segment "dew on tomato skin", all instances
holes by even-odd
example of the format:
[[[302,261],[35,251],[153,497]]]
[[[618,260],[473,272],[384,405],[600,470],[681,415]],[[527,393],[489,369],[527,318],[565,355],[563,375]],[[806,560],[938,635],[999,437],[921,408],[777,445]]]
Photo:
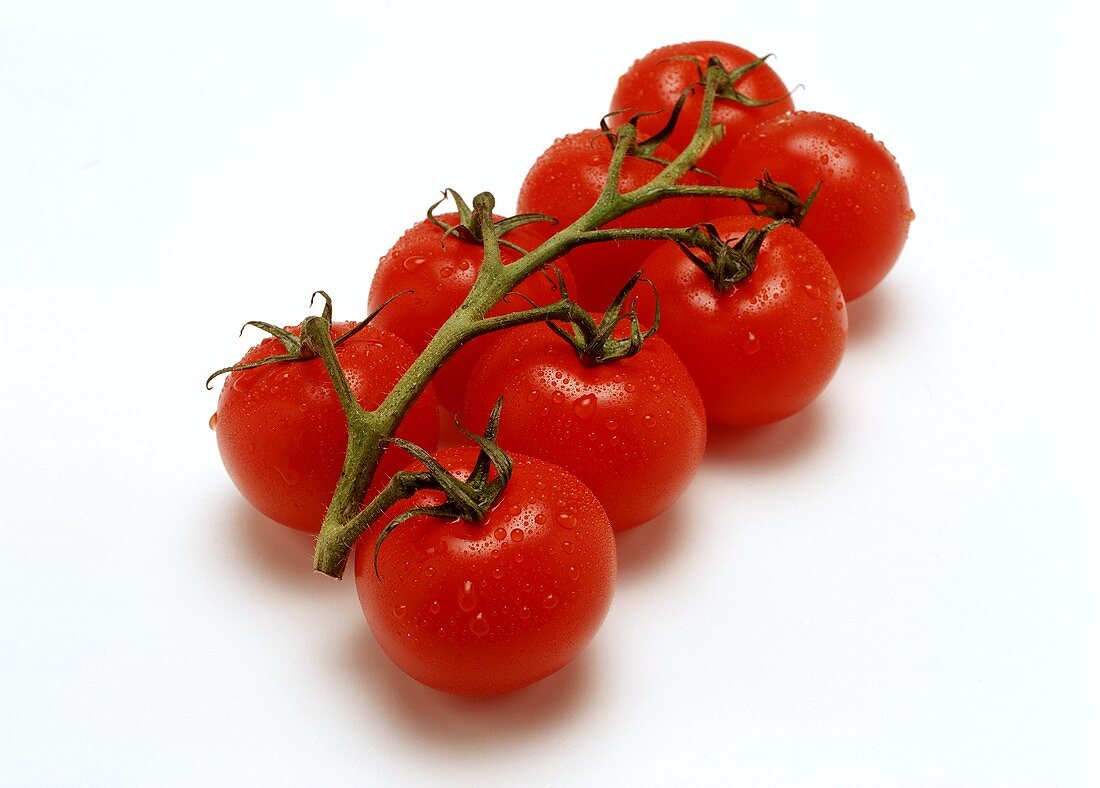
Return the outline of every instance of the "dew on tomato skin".
[[[533,402],[538,398],[539,394],[537,390],[531,389],[528,394],[526,398],[528,402]]]
[[[752,355],[756,353],[760,350],[760,339],[751,331],[747,331],[742,340],[742,348],[747,355]]]
[[[586,394],[574,400],[572,406],[574,414],[580,419],[585,420],[589,419],[595,412],[597,405],[597,399],[595,395],[591,394]]]
[[[403,267],[408,271],[412,271],[416,269],[426,262],[426,258],[421,256],[410,256],[403,261]]]
[[[562,551],[568,554],[573,553],[574,549],[574,544],[570,541],[563,541],[561,545]]]
[[[217,412],[215,412],[209,417],[208,425],[211,430],[216,430],[218,418]]]
[[[579,579],[580,573],[578,569],[574,566],[569,566],[569,576],[571,580],[575,581]]]
[[[489,630],[488,622],[485,619],[483,613],[480,612],[469,621],[469,630],[476,636],[481,637],[487,634]]]
[[[450,277],[454,272],[454,268],[448,265],[444,265],[439,271],[440,276],[444,278]]]
[[[620,443],[620,439],[618,435],[612,435],[608,441],[611,446],[616,446]]]
[[[812,299],[819,299],[821,296],[820,288],[816,284],[808,283],[803,286],[804,292]]]
[[[524,538],[524,531],[520,528],[515,528],[511,530],[510,537],[513,542],[521,542]]]
[[[499,541],[503,541],[507,535],[506,529],[499,525],[493,532],[493,536]]]
[[[523,553],[519,552],[518,552],[514,555],[514,559],[516,563],[522,563],[524,559],[524,557]]]
[[[433,614],[437,614],[440,612],[441,608],[440,602],[437,600],[433,600],[429,606],[429,611]]]
[[[656,426],[657,420],[655,416],[651,414],[645,414],[642,418],[642,422],[645,427],[650,428]]]
[[[526,605],[523,605],[518,612],[518,617],[524,620],[530,618],[531,612],[530,607]]]
[[[471,261],[466,259],[458,261],[457,266],[459,270],[464,271],[468,270],[471,266]]]
[[[811,324],[818,328],[822,327],[822,321],[820,315],[815,315],[811,317]]]
[[[502,578],[504,573],[503,569],[500,565],[494,567],[491,571],[492,577],[498,580]]]
[[[403,619],[407,613],[407,605],[403,604],[398,604],[393,609],[393,613],[395,617],[399,619]]]
[[[563,512],[558,515],[558,521],[559,525],[567,529],[571,529],[575,528],[577,524],[577,517],[571,513],[567,513]]]
[[[552,609],[558,605],[558,599],[556,595],[552,593],[548,593],[543,599],[542,602],[542,606],[546,609]]]
[[[467,612],[471,612],[476,606],[477,600],[472,580],[465,580],[458,596],[458,604],[461,610]]]

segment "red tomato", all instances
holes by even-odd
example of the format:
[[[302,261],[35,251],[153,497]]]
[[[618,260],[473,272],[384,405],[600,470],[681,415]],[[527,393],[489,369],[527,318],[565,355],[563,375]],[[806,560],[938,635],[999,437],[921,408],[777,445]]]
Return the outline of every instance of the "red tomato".
[[[441,492],[424,491],[390,509],[387,519],[378,522],[356,552],[356,584],[367,622],[384,651],[406,673],[430,687],[461,695],[494,695],[517,689],[548,676],[570,662],[596,633],[609,607],[616,570],[614,534],[595,496],[568,472],[540,460],[514,455],[514,474],[490,513],[480,523],[415,516],[397,526],[384,540],[378,553],[378,576],[374,571],[372,534],[378,534],[392,518],[414,506],[433,506],[443,501]],[[470,474],[477,452],[470,448],[443,449],[435,455],[443,466],[463,480]],[[418,463],[409,470],[424,470]]]
[[[505,412],[496,441],[504,448],[544,459],[573,473],[598,496],[615,530],[624,530],[646,522],[672,505],[689,483],[701,461],[706,443],[706,421],[701,397],[686,368],[660,336],[649,337],[636,355],[598,365],[584,364],[571,346],[542,324],[505,331],[474,368],[463,410],[463,421],[472,424],[484,423],[498,397],[503,395]]]
[[[710,278],[673,243],[666,244],[646,261],[645,268],[661,299],[661,336],[674,348],[698,384],[710,422],[742,426],[772,422],[790,416],[808,405],[824,388],[841,362],[847,335],[847,311],[839,284],[823,255],[804,234],[787,224],[770,231],[757,255],[755,271],[728,291],[719,292]],[[755,217],[727,217],[714,222],[721,238],[734,242],[752,227],[764,227],[768,220]]]
[[[389,298],[405,290],[415,291],[397,298],[382,310],[372,323],[393,332],[403,339],[418,353],[422,351],[439,328],[459,307],[470,291],[481,267],[483,251],[482,245],[452,235],[442,242],[443,230],[425,218],[408,230],[380,261],[372,282],[369,297],[369,309],[373,311]],[[443,406],[456,412],[461,406],[466,381],[477,359],[491,340],[481,337],[467,343],[451,357],[434,378],[435,389]],[[555,280],[536,272],[515,290],[541,305],[554,302],[560,297]],[[504,239],[528,251],[537,247],[547,236],[524,226],[508,232]],[[524,310],[531,306],[521,298],[512,296],[492,310],[490,316]],[[522,255],[502,244],[500,252],[505,265],[518,260]],[[567,288],[573,283],[567,262],[563,259],[554,263],[562,272]],[[438,215],[441,221],[451,225],[458,224],[458,214]]]
[[[729,72],[759,59],[755,54],[736,46],[718,41],[701,41],[661,47],[635,62],[619,80],[611,102],[611,111],[628,110],[609,119],[613,125],[621,124],[638,112],[662,112],[642,117],[638,122],[639,131],[648,136],[659,131],[667,121],[682,92],[700,81],[700,67],[705,71],[709,58],[717,57]],[[711,121],[726,128],[723,139],[709,149],[697,165],[713,172],[722,165],[744,132],[761,121],[787,113],[794,108],[787,87],[767,64],[761,64],[738,79],[732,87],[750,99],[775,102],[762,106],[749,106],[730,98],[716,97]],[[678,152],[683,150],[690,141],[698,125],[702,104],[702,88],[698,87],[686,100],[668,144]],[[670,58],[685,57],[696,58],[695,62]]]
[[[896,161],[884,145],[860,128],[841,118],[817,112],[799,112],[761,124],[743,138],[719,174],[724,185],[751,186],[765,168],[774,180],[790,184],[804,197],[821,181],[822,187],[799,228],[821,249],[839,279],[846,298],[850,301],[871,290],[892,268],[905,242],[914,213],[910,206],[907,185]],[[733,203],[725,213],[748,212],[744,204]]]
[[[347,443],[346,418],[322,361],[313,360],[277,363],[230,373],[223,385],[215,418],[211,423],[215,427],[220,453],[230,477],[247,500],[262,513],[284,525],[303,531],[318,532],[341,472]],[[376,407],[414,360],[413,351],[399,338],[371,324],[337,346],[337,356],[359,403],[366,408]],[[434,448],[438,440],[439,413],[434,394],[429,390],[414,403],[396,434],[422,446]],[[385,451],[371,490],[375,491],[406,463],[408,456],[394,447]],[[248,351],[240,363],[247,363],[287,352],[279,341],[270,337]],[[350,323],[334,323],[330,335],[335,339],[354,325]],[[299,335],[299,327],[287,327],[292,334]]]
[[[562,226],[570,224],[590,209],[597,199],[604,185],[612,151],[607,139],[595,130],[587,130],[560,138],[536,161],[522,184],[518,200],[518,211],[543,213],[556,217]],[[619,291],[638,270],[644,257],[659,245],[660,241],[623,241],[582,245],[570,251],[569,258],[577,289],[570,292],[581,305],[594,310],[604,310]],[[675,198],[641,208],[605,225],[609,227],[644,227],[689,226],[702,220],[708,212],[704,199]],[[620,190],[626,193],[647,183],[663,170],[659,163],[628,156],[621,170]],[[696,173],[688,173],[680,182],[689,184],[714,183]],[[658,148],[657,157],[668,160],[675,155],[670,149]]]

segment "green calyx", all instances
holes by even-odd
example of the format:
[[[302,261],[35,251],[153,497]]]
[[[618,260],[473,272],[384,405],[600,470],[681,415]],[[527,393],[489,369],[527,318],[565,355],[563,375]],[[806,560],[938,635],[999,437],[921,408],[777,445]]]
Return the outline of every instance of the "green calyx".
[[[699,57],[688,55],[670,57],[666,59],[692,62],[698,70],[700,84],[704,83],[706,71],[716,68],[722,75],[716,82],[715,98],[729,100],[750,107],[765,107],[784,100],[790,96],[793,90],[783,95],[770,99],[757,99],[750,97],[738,90],[737,83],[748,74],[764,65],[773,55],[769,54],[733,69],[727,69],[718,57],[710,55],[704,67]]]
[[[390,442],[405,450],[425,466],[426,471],[418,473],[400,472],[390,481],[390,488],[398,488],[406,492],[405,497],[417,490],[438,490],[445,494],[446,500],[439,505],[428,507],[414,507],[395,517],[379,534],[375,543],[373,560],[375,573],[378,578],[378,555],[384,541],[398,526],[412,517],[427,516],[450,520],[459,519],[476,523],[482,520],[505,489],[511,476],[514,465],[512,459],[494,442],[498,431],[503,398],[499,398],[490,415],[483,435],[472,434],[456,419],[456,425],[463,434],[477,444],[480,450],[468,478],[463,481],[447,470],[422,447],[401,438],[389,438]],[[490,476],[491,469],[496,471],[496,476]]]
[[[571,330],[567,330],[553,321],[547,321],[548,327],[570,344],[583,363],[594,366],[609,363],[632,356],[640,351],[645,341],[657,331],[660,320],[660,310],[659,299],[654,288],[654,321],[646,331],[642,330],[636,307],[636,298],[631,303],[629,315],[631,329],[628,337],[614,339],[613,334],[622,317],[622,310],[626,300],[638,282],[643,281],[652,288],[652,283],[642,277],[642,271],[637,272],[621,290],[606,310],[598,323],[588,312],[571,302],[564,282],[559,271],[555,268],[562,301],[571,305],[567,324]]]
[[[800,226],[821,188],[823,181],[817,183],[805,200],[801,199],[796,189],[791,185],[773,180],[768,171],[764,170],[761,178],[756,181],[760,196],[758,202],[748,202],[749,208],[755,215],[788,221],[796,227]]]
[[[777,227],[789,222],[780,219],[762,228],[751,228],[735,242],[728,242],[722,238],[713,224],[707,223],[694,226],[690,241],[676,240],[677,245],[690,260],[705,273],[719,292],[729,291],[739,283],[751,276],[755,269],[757,256],[768,234]]]
[[[221,375],[255,368],[271,364],[306,361],[317,357],[317,353],[303,337],[305,322],[320,320],[330,327],[332,323],[332,298],[324,291],[314,291],[310,303],[311,307],[317,296],[321,296],[325,303],[321,315],[308,317],[300,325],[300,335],[263,321],[249,321],[242,326],[240,334],[249,326],[259,328],[279,340],[285,348],[285,353],[268,357],[251,362],[238,364],[220,369],[211,374],[206,381],[206,388],[210,391],[213,380]],[[374,319],[380,311],[396,298],[412,291],[404,291],[394,295],[346,332],[333,340],[332,344],[336,346],[355,335]]]
[[[442,243],[452,235],[465,242],[480,245],[484,244],[484,232],[478,216],[478,209],[487,204],[490,214],[496,203],[491,193],[483,192],[474,197],[472,209],[455,190],[448,188],[442,192],[443,197],[427,209],[427,219],[443,231]],[[536,222],[558,223],[556,218],[547,215],[536,213],[524,213],[498,220],[492,222],[499,243],[512,249],[521,254],[526,254],[527,250],[503,238],[505,234],[519,227]],[[449,198],[453,199],[458,215],[458,224],[452,225],[445,222],[435,215],[435,210]]]

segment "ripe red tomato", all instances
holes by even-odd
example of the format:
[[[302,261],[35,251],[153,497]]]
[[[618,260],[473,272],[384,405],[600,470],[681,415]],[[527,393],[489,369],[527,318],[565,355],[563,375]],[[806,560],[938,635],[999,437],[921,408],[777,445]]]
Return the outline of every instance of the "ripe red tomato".
[[[849,302],[867,292],[885,277],[900,254],[915,215],[910,206],[906,182],[896,161],[884,145],[859,127],[841,118],[817,112],[798,112],[760,124],[748,134],[732,152],[720,174],[723,185],[750,187],[765,169],[775,181],[791,184],[804,197],[821,181],[823,185],[799,228],[821,249],[835,273]],[[743,204],[731,203],[723,213],[748,212]]]
[[[375,576],[372,538],[394,517],[412,507],[437,505],[443,494],[426,490],[397,505],[369,531],[356,552],[356,586],[367,622],[384,651],[406,673],[430,687],[456,694],[476,696],[502,694],[542,679],[569,663],[596,633],[609,607],[616,570],[614,534],[595,496],[572,475],[542,460],[515,455],[512,478],[489,514],[481,522],[414,516],[397,526],[381,544]],[[474,448],[443,449],[435,455],[443,466],[460,478],[467,478],[477,457]],[[409,470],[424,470],[418,463]]]
[[[628,110],[609,119],[612,125],[621,124],[638,112],[661,112],[639,118],[639,132],[650,135],[660,130],[684,90],[700,82],[700,68],[705,69],[710,58],[717,57],[729,72],[759,59],[754,54],[734,45],[716,41],[700,41],[660,47],[635,62],[619,80],[611,102],[611,111]],[[730,98],[716,97],[711,121],[726,128],[722,140],[710,148],[698,163],[700,167],[716,173],[745,131],[760,122],[792,111],[794,107],[785,84],[767,64],[761,64],[738,79],[732,87],[750,99],[775,102],[762,106],[749,106]],[[689,143],[698,125],[702,104],[702,88],[697,88],[686,100],[676,125],[667,143],[679,153]],[[675,58],[692,57],[695,62]]]
[[[504,396],[505,412],[496,441],[504,448],[547,460],[572,472],[597,495],[615,530],[624,530],[648,521],[672,505],[688,485],[702,459],[706,438],[704,406],[694,382],[674,351],[658,336],[649,337],[636,355],[597,365],[585,364],[570,345],[541,323],[508,331],[482,356],[472,375],[462,413],[466,424],[484,423],[498,397]]]
[[[847,311],[839,284],[823,255],[804,234],[787,224],[772,230],[761,245],[754,272],[726,292],[719,292],[710,278],[673,243],[666,244],[645,262],[645,271],[660,295],[662,337],[674,348],[698,384],[710,422],[741,426],[761,424],[783,419],[806,407],[824,388],[841,362],[847,335]],[[756,217],[727,217],[713,222],[722,239],[735,242],[751,228],[765,226],[768,220]]]
[[[418,353],[422,351],[442,324],[457,310],[470,291],[481,267],[483,250],[479,243],[464,240],[453,234],[443,240],[443,230],[426,219],[412,226],[381,259],[372,281],[369,297],[369,310],[374,311],[389,298],[405,290],[415,291],[397,298],[380,312],[372,324],[387,329],[403,339]],[[480,337],[467,343],[455,353],[433,378],[436,392],[443,407],[456,411],[460,408],[470,370],[491,339]],[[541,305],[555,302],[560,296],[555,278],[536,273],[515,289]],[[532,230],[531,226],[522,226],[507,233],[504,239],[530,252],[548,236]],[[505,314],[526,309],[531,305],[519,297],[512,296],[492,310],[489,315]],[[519,259],[521,254],[503,245],[500,249],[503,262],[508,264]],[[562,272],[567,288],[574,283],[565,258],[554,263]],[[445,224],[458,224],[458,214],[453,213],[437,216]]]
[[[560,138],[536,161],[523,182],[518,199],[518,211],[543,213],[556,217],[562,226],[570,224],[590,209],[597,199],[605,183],[612,150],[607,139],[596,130],[587,130]],[[581,305],[593,310],[605,310],[617,293],[638,270],[644,257],[659,245],[659,241],[619,241],[578,246],[568,254],[577,289],[570,292]],[[605,225],[609,227],[646,227],[688,226],[702,220],[708,213],[705,199],[670,199],[641,208]],[[661,171],[662,165],[655,162],[628,156],[621,170],[620,190],[626,193],[647,183]],[[688,173],[680,182],[688,184],[714,183],[697,173]],[[658,149],[656,156],[666,160],[674,158],[675,152],[663,147]]]
[[[276,363],[228,374],[223,386],[213,424],[224,465],[237,488],[256,509],[279,523],[303,531],[317,533],[341,473],[347,442],[346,419],[321,359]],[[399,338],[371,324],[337,345],[337,356],[359,403],[367,408],[376,407],[414,360],[413,351]],[[439,413],[434,394],[429,389],[414,403],[396,434],[422,446],[434,448],[438,440]],[[406,463],[407,455],[392,446],[384,454],[368,497]],[[248,363],[287,352],[277,339],[270,337],[248,351],[240,363]],[[334,339],[349,330],[354,323],[334,323],[330,334]],[[299,335],[299,327],[287,327],[292,334]]]

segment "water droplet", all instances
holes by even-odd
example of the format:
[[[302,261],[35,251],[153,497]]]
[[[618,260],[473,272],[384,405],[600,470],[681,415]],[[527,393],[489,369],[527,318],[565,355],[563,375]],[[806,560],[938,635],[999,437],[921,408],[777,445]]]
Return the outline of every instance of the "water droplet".
[[[835,304],[835,308],[839,311],[844,309],[844,304],[843,300],[838,299]]]
[[[285,466],[277,466],[277,471],[287,485],[292,486],[296,486],[301,480],[301,474],[298,469],[288,462]]]
[[[609,444],[612,446],[617,446],[620,442],[620,437],[617,435],[612,435],[609,439]]]
[[[497,526],[493,533],[494,537],[499,541],[503,541],[507,535],[506,528]]]
[[[519,617],[524,620],[528,619],[530,617],[531,611],[529,606],[524,605],[518,612]]]
[[[578,569],[573,566],[569,566],[569,575],[570,579],[575,581],[579,579],[580,573]]]
[[[822,322],[820,315],[815,315],[811,317],[811,324],[817,327],[822,327]]]
[[[657,422],[657,420],[655,416],[651,414],[645,414],[642,418],[642,422],[645,427],[651,428],[655,426]]]
[[[407,612],[407,606],[403,604],[398,604],[393,609],[393,615],[399,619],[403,619]]]
[[[817,285],[810,283],[812,284],[806,284],[803,286],[804,290],[809,297],[813,299],[818,299],[821,297],[821,293],[820,289]]]
[[[499,566],[494,566],[491,573],[493,578],[498,580],[502,578],[504,573],[503,571],[503,567]]]
[[[485,619],[483,613],[480,612],[469,621],[469,630],[476,636],[481,637],[487,634],[489,630],[488,622]]]
[[[459,270],[464,271],[468,270],[471,266],[471,261],[464,259],[458,262],[457,266]]]
[[[608,419],[605,423],[605,427],[610,431],[615,431],[618,426],[618,422],[613,419]]]
[[[911,221],[915,220],[916,214],[911,208],[907,206],[903,206],[901,210],[902,216],[911,222]]]
[[[511,540],[514,542],[521,542],[524,538],[524,531],[520,528],[513,528],[510,534]]]
[[[545,514],[541,513],[535,514],[534,521],[539,524],[544,524],[547,518],[546,518]]]
[[[586,394],[573,401],[573,412],[578,418],[587,420],[594,414],[597,404],[596,396],[591,394]]]
[[[208,423],[210,430],[216,430],[218,418],[217,412],[214,412],[210,417]]]
[[[476,594],[471,580],[465,580],[458,596],[458,605],[462,611],[469,612],[475,608],[477,603]]]
[[[560,391],[554,391],[551,396],[551,401],[555,404],[559,404],[563,402],[566,396]]]
[[[403,265],[404,268],[409,271],[413,271],[426,262],[426,258],[419,256],[410,256],[404,260]]]
[[[826,165],[828,164],[830,160],[828,155],[826,154],[822,154],[819,159],[821,164]]]
[[[760,340],[753,332],[748,331],[743,339],[742,344],[744,352],[748,355],[752,355],[759,351],[760,347]]]
[[[537,390],[532,389],[528,394],[526,398],[528,402],[533,402],[538,398],[539,394]]]
[[[440,602],[437,600],[433,600],[429,606],[429,611],[433,614],[437,614],[440,612],[441,608]]]
[[[518,552],[514,555],[514,559],[516,563],[522,563],[524,559],[524,556],[522,552]]]
[[[543,598],[542,602],[542,606],[547,609],[552,609],[557,606],[558,602],[557,596],[553,593],[549,593]]]
[[[568,541],[564,541],[561,545],[562,551],[570,555],[574,550],[574,546],[572,542]]]
[[[627,382],[624,387],[627,392],[634,392],[637,386],[633,383]]]
[[[562,513],[558,515],[558,524],[567,529],[573,529],[577,524],[577,520],[576,516],[570,513]]]

